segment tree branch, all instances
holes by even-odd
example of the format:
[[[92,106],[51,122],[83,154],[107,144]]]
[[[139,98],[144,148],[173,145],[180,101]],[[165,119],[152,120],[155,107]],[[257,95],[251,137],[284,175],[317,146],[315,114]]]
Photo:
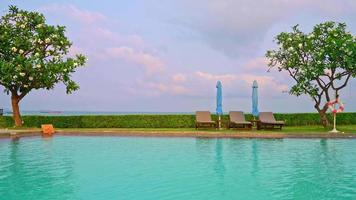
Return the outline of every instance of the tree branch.
[[[340,87],[336,88],[332,88],[337,91],[345,87],[347,84],[351,76],[351,74],[349,74],[346,79],[344,83],[344,85],[343,83]]]
[[[19,97],[19,101],[20,100],[25,97],[28,93],[30,91],[24,91],[26,92],[22,92],[18,97]]]

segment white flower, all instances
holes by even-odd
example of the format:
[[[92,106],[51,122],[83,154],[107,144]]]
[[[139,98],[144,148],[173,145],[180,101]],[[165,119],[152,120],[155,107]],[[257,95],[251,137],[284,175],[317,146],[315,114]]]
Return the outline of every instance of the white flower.
[[[351,56],[353,52],[351,51],[349,51],[348,54],[349,55]]]
[[[25,84],[24,87],[27,88],[28,88],[28,85]]]
[[[321,64],[321,61],[317,61],[317,64]]]
[[[15,75],[14,74],[13,79],[16,79],[18,77]]]
[[[78,66],[78,63],[74,62],[73,65],[74,66]]]
[[[46,38],[45,41],[47,43],[49,43],[51,41],[50,38]]]
[[[288,38],[288,41],[292,41],[292,38]]]
[[[53,36],[52,34],[52,38],[57,38],[58,37],[55,33]]]
[[[18,74],[21,76],[24,77],[26,74],[22,72]]]
[[[288,50],[289,51],[293,51],[295,49],[293,47],[289,47]]]
[[[36,65],[37,68],[41,68],[41,65],[39,64]]]
[[[20,54],[24,53],[24,52],[21,48],[19,51]]]
[[[314,34],[312,34],[307,37],[309,38],[313,38],[314,36]]]
[[[26,27],[23,23],[22,25],[21,23],[20,28],[24,29]]]
[[[38,51],[36,54],[35,52],[35,56],[38,57],[39,55]]]
[[[301,43],[297,46],[300,48],[304,47],[303,46]]]
[[[33,79],[33,77],[30,76],[29,79],[31,82]]]
[[[40,24],[36,25],[36,28],[40,28],[43,27],[43,24]]]
[[[14,53],[15,51],[16,53],[17,49],[16,47],[12,47],[11,49]]]

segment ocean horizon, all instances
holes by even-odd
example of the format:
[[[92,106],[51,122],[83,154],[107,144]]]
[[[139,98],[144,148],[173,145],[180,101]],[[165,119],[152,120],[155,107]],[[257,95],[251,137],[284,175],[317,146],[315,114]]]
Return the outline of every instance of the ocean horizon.
[[[71,111],[49,110],[40,110],[38,111],[21,111],[21,115],[24,116],[65,116],[96,115],[175,115],[173,114],[180,115],[178,114],[194,115],[196,111],[190,112],[158,112],[136,111]],[[4,109],[3,114],[5,116],[12,116],[12,111],[8,110],[9,109]],[[317,113],[315,112],[299,112],[302,113]],[[211,114],[215,114],[215,112],[211,110]],[[243,112],[246,114],[252,114],[249,112]],[[296,113],[294,112],[282,112],[285,113]],[[228,112],[224,112],[224,114],[228,114]],[[281,112],[277,112],[275,113],[279,113]]]

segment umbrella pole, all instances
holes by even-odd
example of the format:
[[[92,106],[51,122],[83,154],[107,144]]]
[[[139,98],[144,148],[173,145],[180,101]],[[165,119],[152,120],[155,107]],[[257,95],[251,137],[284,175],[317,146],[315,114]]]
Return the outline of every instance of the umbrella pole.
[[[218,128],[220,131],[221,127],[221,116],[219,114],[218,119]]]

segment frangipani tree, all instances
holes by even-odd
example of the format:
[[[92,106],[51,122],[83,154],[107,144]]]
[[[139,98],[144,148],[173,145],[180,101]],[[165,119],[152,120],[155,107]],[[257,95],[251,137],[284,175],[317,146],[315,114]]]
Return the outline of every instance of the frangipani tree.
[[[70,93],[80,87],[71,79],[71,74],[75,72],[76,68],[85,64],[85,57],[82,55],[76,55],[73,59],[67,56],[71,43],[65,35],[65,26],[54,26],[46,24],[45,17],[40,13],[21,10],[14,6],[10,6],[8,13],[1,17],[0,22],[0,84],[4,87],[7,94],[11,94],[11,100],[14,120],[17,127],[22,125],[19,107],[19,103],[28,93],[34,89],[45,89],[49,90],[54,88],[55,84],[62,82],[66,87],[66,92]]]
[[[328,107],[326,103],[339,94],[340,89],[345,88],[350,79],[356,77],[356,37],[346,30],[346,24],[342,23],[328,22],[316,25],[313,29],[313,31],[307,34],[300,31],[298,25],[294,26],[292,32],[283,32],[276,36],[276,41],[279,48],[267,51],[266,55],[269,60],[269,68],[276,67],[281,71],[287,71],[295,82],[289,93],[298,96],[304,94],[308,95],[314,100],[314,107],[320,115],[322,124],[327,127],[329,124],[326,114]]]

